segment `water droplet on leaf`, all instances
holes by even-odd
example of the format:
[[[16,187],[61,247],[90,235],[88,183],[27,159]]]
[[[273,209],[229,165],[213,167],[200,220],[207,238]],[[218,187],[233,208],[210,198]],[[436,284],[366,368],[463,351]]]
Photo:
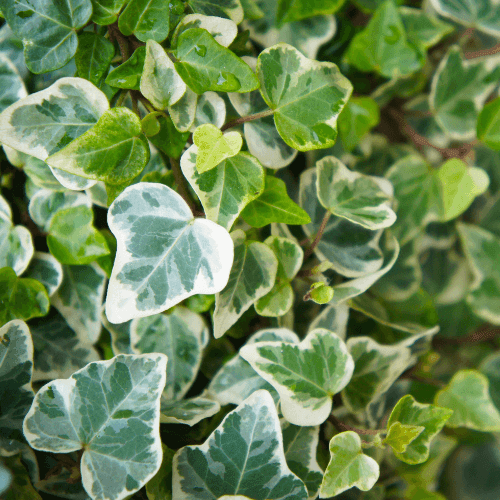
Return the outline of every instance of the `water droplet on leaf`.
[[[207,52],[206,46],[202,45],[195,45],[194,49],[195,49],[196,54],[200,56],[200,57],[204,57],[206,54],[206,50]]]

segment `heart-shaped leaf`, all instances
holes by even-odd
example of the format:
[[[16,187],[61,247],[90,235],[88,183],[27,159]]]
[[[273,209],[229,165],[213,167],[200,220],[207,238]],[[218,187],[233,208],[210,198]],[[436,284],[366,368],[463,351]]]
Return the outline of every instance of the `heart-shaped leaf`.
[[[110,72],[106,78],[105,83],[113,87],[136,90],[140,90],[140,81],[146,57],[146,46],[139,46],[133,53],[131,57]]]
[[[75,373],[68,379],[57,379],[42,387],[36,395],[31,408],[24,421],[24,435],[33,448],[56,453],[67,453],[84,448],[81,463],[82,482],[87,493],[95,500],[121,500],[141,488],[159,469],[162,455],[159,431],[159,399],[165,383],[167,357],[162,354],[120,355],[108,361],[93,362]]]
[[[102,78],[109,68],[115,52],[113,44],[108,40],[98,33],[84,32],[79,36],[78,47],[75,57],[75,62],[79,76],[88,80],[98,87]]]
[[[422,426],[405,424],[401,424],[401,422],[395,421],[388,429],[386,438],[382,442],[388,445],[397,453],[404,453],[409,445],[414,441],[425,428]]]
[[[51,296],[57,291],[62,282],[63,276],[63,270],[61,265],[51,254],[43,252],[35,252],[35,253],[27,269],[24,274],[24,277],[37,280],[43,284],[47,290],[48,295]]]
[[[173,497],[179,500],[192,500],[210,498],[217,499],[224,495],[248,495],[257,500],[306,500],[308,496],[304,483],[290,471],[286,463],[280,426],[278,417],[273,399],[267,391],[260,390],[255,392],[225,417],[221,424],[208,438],[203,445],[183,447],[175,454],[173,464]],[[207,497],[207,489],[211,497]]]
[[[122,34],[126,36],[135,35],[136,38],[143,42],[151,40],[155,42],[161,42],[167,38],[169,31],[170,5],[162,0],[130,0],[120,16],[118,22],[118,26]]]
[[[209,32],[214,38],[216,42],[225,47],[229,47],[236,37],[238,33],[238,29],[236,23],[230,19],[226,19],[221,16],[196,14],[188,14],[182,18],[177,26],[173,35],[172,34],[171,46],[176,47],[179,35],[184,31],[191,28],[202,28]]]
[[[196,155],[196,165],[197,171],[201,174],[215,167],[227,158],[237,155],[241,149],[243,142],[241,135],[237,132],[228,132],[224,134],[216,127],[210,124],[205,124],[198,127],[193,134],[193,142],[197,148]]]
[[[329,447],[331,456],[330,461],[325,472],[323,480],[320,489],[320,498],[327,498],[335,496],[346,490],[355,486],[363,491],[367,491],[371,489],[379,478],[380,471],[378,463],[372,458],[363,453],[361,444],[361,440],[358,434],[352,431],[347,431],[336,435],[330,441]]]
[[[164,185],[151,183],[141,183],[128,187],[113,203],[108,212],[108,224],[117,241],[117,253],[109,284],[106,302],[106,316],[110,322],[119,323],[137,317],[148,316],[168,309],[193,294],[212,294],[220,291],[226,286],[233,261],[233,243],[227,231],[213,222],[194,218],[187,204],[175,191]]]
[[[251,364],[252,368],[275,388],[280,395],[283,415],[288,421],[296,425],[319,425],[326,420],[332,410],[332,397],[347,385],[353,373],[354,363],[343,341],[330,330],[316,329],[309,333],[305,339],[298,345],[280,342],[261,342],[243,346],[240,350],[240,355]]]

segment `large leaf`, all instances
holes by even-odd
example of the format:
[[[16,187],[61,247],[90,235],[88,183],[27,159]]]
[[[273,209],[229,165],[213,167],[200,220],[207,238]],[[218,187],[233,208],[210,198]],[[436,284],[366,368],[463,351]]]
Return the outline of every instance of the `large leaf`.
[[[92,127],[109,107],[108,99],[98,88],[86,80],[78,78],[62,78],[46,89],[31,95],[13,104],[3,111],[0,116],[0,141],[4,144],[41,160],[45,160],[52,154],[58,151]]]
[[[216,294],[216,305],[213,317],[215,338],[221,337],[238,319],[247,309],[259,299],[270,291],[274,284],[278,266],[277,260],[271,249],[263,243],[246,241],[246,235],[241,229],[231,232],[231,237],[234,244],[234,261],[231,268],[227,284],[220,293]]]
[[[0,0],[0,7],[10,26],[17,36],[23,40],[25,58],[27,66],[34,73],[42,73],[54,70],[62,67],[73,57],[77,49],[78,41],[76,30],[84,27],[92,13],[92,7],[91,0],[68,0],[62,3],[52,1],[24,0]]]
[[[256,159],[247,153],[242,152],[230,158],[225,159],[214,168],[206,172],[200,174],[196,167],[197,148],[194,144],[181,156],[181,166],[183,173],[198,196],[203,206],[207,219],[214,221],[229,231],[235,220],[246,205],[259,196],[264,188],[264,169]]]
[[[251,364],[252,368],[275,388],[280,395],[281,409],[285,418],[294,425],[318,425],[324,422],[332,411],[332,396],[341,391],[348,383],[353,373],[354,363],[343,341],[330,330],[317,329],[310,332],[304,340],[298,345],[280,342],[261,342],[243,346],[240,351],[240,355]]]
[[[23,81],[18,71],[15,66],[5,54],[1,53],[0,58],[0,112],[20,99],[25,98],[28,94]]]
[[[216,500],[224,495],[249,495],[256,500],[306,500],[308,496],[304,483],[290,471],[286,463],[279,420],[272,397],[267,391],[260,390],[254,393],[229,414],[201,446],[188,446],[179,450],[174,457],[173,466],[173,495],[177,500],[190,499]]]
[[[194,218],[186,202],[170,188],[161,184],[141,183],[129,187],[114,201],[108,212],[108,224],[117,240],[117,252],[109,285],[106,303],[106,316],[111,323],[120,323],[133,318],[146,316],[163,311],[194,294],[212,294],[221,291],[227,283],[233,259],[233,243],[227,231],[213,222]]]
[[[75,62],[79,76],[88,80],[95,85],[98,86],[102,78],[108,69],[115,53],[113,44],[101,35],[94,33],[85,32],[80,35],[78,49],[75,55]]]
[[[170,4],[161,0],[130,0],[120,16],[118,22],[118,26],[120,30],[125,36],[134,35],[143,42],[150,40],[157,42],[161,42],[167,38],[169,32]]]
[[[43,252],[35,252],[35,253],[23,277],[34,279],[42,283],[47,290],[49,297],[54,294],[62,283],[63,275],[62,265],[50,254]]]
[[[346,0],[318,0],[312,4],[306,0],[278,0],[277,7],[277,14],[276,14],[278,25],[309,18],[314,16],[332,14],[341,8],[345,1]]]
[[[214,16],[224,18],[228,18],[238,24],[243,20],[243,9],[240,0],[189,0],[188,3],[194,12],[208,16]]]
[[[57,453],[67,453],[84,448],[81,463],[82,482],[88,494],[95,500],[117,500],[125,498],[142,487],[147,481],[155,475],[161,464],[162,453],[159,432],[159,398],[165,382],[167,357],[162,354],[120,355],[108,361],[95,362],[76,372],[68,379],[58,379],[42,387],[37,394],[30,410],[24,421],[24,433],[31,446],[35,449]]]
[[[331,439],[329,446],[331,457],[320,488],[320,498],[326,498],[333,497],[346,490],[355,486],[363,491],[367,491],[371,489],[379,478],[380,471],[378,463],[372,458],[363,453],[361,444],[361,440],[358,434],[352,431],[339,433]]]
[[[32,402],[34,395],[31,385],[31,380],[33,368],[33,344],[28,326],[22,320],[13,320],[0,328],[0,399],[2,403],[2,409],[0,415],[0,453],[9,455],[18,451],[23,444],[22,427],[23,420]]]
[[[272,109],[277,130],[285,142],[290,146],[301,151],[331,147],[335,142],[337,131],[336,125],[338,116],[351,95],[352,85],[340,72],[335,64],[327,62],[316,62],[305,57],[296,49],[289,45],[281,43],[260,53],[257,63],[257,73],[261,86],[260,91],[267,105]]]

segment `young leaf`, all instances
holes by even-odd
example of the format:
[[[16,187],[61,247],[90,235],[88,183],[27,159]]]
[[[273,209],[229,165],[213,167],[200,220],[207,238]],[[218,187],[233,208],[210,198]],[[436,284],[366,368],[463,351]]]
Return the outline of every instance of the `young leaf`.
[[[410,444],[418,437],[425,428],[425,427],[416,425],[406,424],[397,421],[388,426],[387,436],[383,441],[383,443],[389,445],[395,452],[400,454],[405,452]]]
[[[234,23],[239,24],[243,19],[243,9],[240,0],[188,0],[188,5],[192,8],[194,12],[208,16],[213,16],[231,19]]]
[[[218,402],[205,398],[201,396],[182,400],[173,400],[166,398],[163,394],[161,402],[161,408],[160,423],[166,423],[183,424],[191,426],[195,425],[202,420],[211,417],[220,411],[220,406]]]
[[[484,106],[479,115],[477,123],[477,135],[478,139],[485,143],[489,148],[496,150],[500,150],[500,98],[497,98]]]
[[[367,491],[371,489],[379,478],[380,471],[378,463],[372,458],[362,453],[361,439],[358,434],[352,431],[339,433],[331,439],[329,447],[331,455],[330,461],[324,475],[323,481],[320,488],[320,498],[327,498],[335,496],[344,491],[355,486],[363,491]]]
[[[108,25],[113,23],[117,21],[120,12],[123,6],[127,0],[91,0],[93,9],[92,16],[92,21],[99,25]]]
[[[63,67],[76,53],[78,42],[76,30],[84,27],[92,13],[92,7],[91,0],[69,0],[63,4],[52,2],[40,2],[33,0],[0,0],[0,7],[9,25],[18,37],[23,40],[25,60],[30,71],[34,73],[43,73]]]
[[[159,398],[165,382],[167,357],[162,354],[120,355],[108,361],[95,362],[76,372],[68,379],[58,379],[42,387],[36,395],[31,408],[24,421],[23,429],[25,437],[33,448],[54,453],[67,453],[84,448],[81,463],[82,482],[87,493],[95,500],[113,499],[122,500],[142,487],[151,478],[155,475],[161,464],[161,443],[159,433]]]
[[[24,274],[24,277],[37,280],[43,284],[47,290],[49,297],[54,294],[62,283],[63,275],[63,270],[61,265],[51,254],[43,252],[35,252],[33,257],[27,269]]]
[[[97,33],[85,32],[79,36],[77,53],[75,55],[75,62],[79,76],[88,80],[96,86],[100,83],[102,78],[109,68],[115,52],[113,44],[101,35]]]
[[[197,146],[193,145],[181,156],[181,164],[182,172],[201,201],[207,218],[217,223],[229,231],[240,213],[245,206],[260,195],[264,187],[264,169],[256,159],[247,153],[241,152],[234,156],[226,159],[210,170],[200,174],[196,168],[197,154]]]
[[[0,71],[1,77],[0,82],[1,82],[0,93],[0,112],[20,99],[25,98],[28,94],[24,83],[16,67],[6,55],[0,52]]]
[[[240,355],[249,363],[255,371],[275,388],[280,395],[281,409],[285,418],[294,425],[319,425],[326,420],[332,409],[332,397],[346,386],[353,373],[354,363],[343,341],[330,330],[317,329],[310,332],[304,340],[298,345],[280,342],[261,342],[243,346],[240,350]]]
[[[194,294],[212,294],[220,291],[226,286],[233,261],[233,243],[227,231],[213,222],[194,218],[186,202],[170,188],[161,184],[141,183],[129,187],[114,201],[108,212],[108,224],[117,241],[117,253],[108,289],[106,304],[106,316],[111,323],[120,323],[136,317],[148,316],[165,310]]]
[[[122,34],[126,36],[135,35],[137,39],[143,42],[150,40],[157,42],[162,42],[167,38],[169,31],[170,5],[162,0],[130,0],[118,19],[118,26]]]
[[[260,91],[267,105],[272,109],[277,130],[284,141],[290,146],[301,151],[331,147],[335,142],[337,134],[336,124],[338,116],[352,93],[352,85],[340,72],[335,64],[327,62],[320,63],[306,58],[294,47],[281,43],[260,53],[257,63],[257,73],[261,86]]]
[[[276,17],[278,26],[291,22],[309,18],[315,16],[332,14],[339,10],[345,2],[345,0],[320,0],[312,4],[306,0],[278,0]]]
[[[270,291],[274,285],[278,264],[277,260],[272,250],[263,243],[246,241],[246,235],[242,230],[232,231],[231,236],[234,247],[234,261],[230,271],[229,278],[225,280],[227,284],[216,296],[216,305],[213,317],[215,338],[220,338],[252,304]]]
[[[244,401],[234,410],[228,414],[219,426],[202,445],[182,447],[174,456],[173,465],[173,497],[179,500],[212,498],[217,499],[224,495],[250,495],[251,498],[277,500],[306,500],[308,496],[304,483],[290,471],[286,463],[279,420],[272,397],[267,391],[259,390]],[[220,463],[219,469],[213,467]]]
[[[130,58],[114,69],[110,71],[105,81],[106,84],[114,87],[126,89],[140,90],[140,81],[145,62],[146,54],[146,46],[139,46],[133,53]]]

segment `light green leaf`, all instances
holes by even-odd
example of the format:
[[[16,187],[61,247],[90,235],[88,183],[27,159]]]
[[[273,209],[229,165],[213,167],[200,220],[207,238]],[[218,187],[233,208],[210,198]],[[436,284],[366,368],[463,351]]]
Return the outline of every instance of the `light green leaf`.
[[[410,444],[421,434],[425,427],[416,425],[404,424],[398,421],[396,421],[388,427],[387,437],[383,441],[383,443],[389,445],[396,453],[401,454],[405,452]]]
[[[23,81],[18,71],[15,66],[5,54],[0,53],[0,112],[20,99],[25,98],[28,94]]]
[[[214,125],[219,129],[224,125],[226,118],[226,105],[224,99],[214,92],[206,92],[198,97],[195,118],[190,130],[193,132],[200,126],[204,124],[210,124]]]
[[[101,35],[97,33],[85,32],[79,36],[77,53],[75,55],[75,62],[79,76],[88,80],[96,86],[100,83],[102,78],[109,68],[115,52],[113,44]]]
[[[496,407],[500,410],[500,372],[499,368],[500,364],[500,353],[492,353],[483,360],[480,365],[479,370],[488,378],[489,384],[489,390],[490,396],[492,400]]]
[[[198,127],[193,134],[193,141],[196,148],[196,170],[201,174],[215,167],[227,158],[230,158],[238,154],[241,149],[243,143],[243,139],[239,133],[234,131],[223,134],[217,127],[211,124],[205,124]]]
[[[217,293],[226,286],[233,261],[233,243],[227,231],[211,221],[194,218],[187,204],[175,191],[164,185],[151,183],[140,183],[128,187],[113,203],[108,212],[108,224],[117,240],[117,252],[109,285],[106,303],[106,316],[111,323],[120,323],[136,317],[148,316],[168,309],[191,295]]]
[[[259,228],[274,222],[280,222],[292,225],[307,224],[310,220],[308,214],[288,197],[285,183],[280,179],[270,176],[266,176],[265,183],[265,189],[259,197],[247,205],[241,214],[242,218],[251,226]]]
[[[477,123],[477,135],[478,139],[485,143],[489,148],[496,150],[500,150],[500,98],[497,98],[484,106],[479,115]]]
[[[109,107],[108,99],[99,89],[86,80],[78,78],[62,78],[46,89],[35,93],[11,105],[0,114],[0,142],[15,149],[44,161],[52,154],[58,151],[92,127]]]
[[[121,14],[118,20],[118,26],[122,34],[126,36],[135,35],[137,39],[143,42],[150,40],[157,42],[162,42],[167,38],[169,31],[170,7],[169,3],[162,0],[130,0]]]
[[[419,464],[425,462],[429,457],[431,441],[441,430],[452,414],[452,411],[438,406],[418,403],[410,394],[400,399],[392,411],[387,424],[388,433],[385,442],[393,447],[396,457],[408,464]],[[395,443],[390,442],[391,430],[396,427],[398,429],[405,430]],[[397,443],[397,447],[393,445]]]
[[[17,319],[27,320],[36,317],[44,316],[48,313],[50,306],[49,298],[45,287],[39,282],[33,279],[25,278],[18,278],[14,270],[9,267],[4,267],[0,269],[0,302],[3,306],[0,310],[0,326],[12,320]]]
[[[380,471],[378,463],[372,458],[362,453],[361,439],[358,434],[352,431],[339,433],[331,439],[329,446],[331,457],[320,488],[320,498],[327,498],[335,496],[344,491],[355,486],[363,491],[367,491],[371,489],[379,478]]]
[[[352,85],[340,72],[335,64],[327,62],[316,62],[305,57],[294,47],[281,43],[260,53],[257,63],[257,74],[260,80],[262,96],[274,114],[274,120],[279,134],[288,145],[300,151],[326,148],[334,145],[337,133],[336,126],[338,116],[352,93]]]
[[[341,8],[345,2],[345,0],[321,0],[317,1],[312,4],[306,0],[278,0],[276,18],[279,26],[287,23],[309,18],[315,16],[333,14]]]
[[[317,174],[316,186],[319,202],[333,214],[372,230],[390,227],[396,221],[396,215],[390,207],[393,193],[392,185],[385,179],[377,177],[364,175],[350,170],[339,160],[333,156],[328,156],[323,158],[316,164]]]
[[[429,100],[434,117],[438,124],[451,139],[462,141],[473,140],[475,137],[477,120],[484,103],[495,87],[500,73],[500,56],[496,56],[464,60],[458,47],[453,45],[441,61],[433,77]]]
[[[226,159],[210,170],[200,174],[196,168],[197,154],[197,146],[193,145],[181,156],[181,167],[184,175],[202,203],[207,219],[215,222],[229,231],[231,227],[245,206],[260,195],[264,187],[264,169],[256,159],[247,153],[243,152]]]
[[[225,47],[229,47],[236,37],[238,33],[238,29],[236,23],[229,19],[225,19],[221,17],[203,15],[201,14],[189,14],[184,16],[177,26],[175,31],[172,37],[171,46],[176,48],[178,36],[184,31],[191,28],[201,28],[207,30],[214,38],[216,42]]]
[[[63,67],[74,55],[77,49],[78,41],[76,30],[83,28],[92,15],[92,5],[90,0],[68,0],[62,4],[51,1],[40,2],[36,0],[0,0],[0,7],[9,25],[17,36],[23,40],[25,60],[29,70],[34,73],[43,73]]]
[[[474,277],[466,300],[476,315],[494,324],[500,324],[500,269],[497,264],[500,250],[500,239],[484,229],[469,224],[459,223],[458,228],[461,243]]]
[[[354,363],[343,341],[330,330],[317,329],[310,332],[300,344],[296,345],[282,342],[261,342],[243,346],[240,350],[240,355],[249,363],[256,372],[274,387],[280,396],[281,410],[288,421],[296,425],[319,425],[326,420],[332,409],[332,396],[342,390],[348,383],[353,373]]]
[[[140,81],[144,66],[146,55],[146,46],[139,46],[133,53],[130,58],[114,69],[110,71],[105,81],[106,84],[114,87],[126,89],[140,90]]]
[[[38,159],[15,150],[4,145],[3,148],[9,161],[16,166],[23,169],[27,176],[29,181],[33,182],[36,187],[48,189],[56,191],[65,191],[66,189],[56,178],[49,167],[46,163]],[[13,161],[14,158],[20,159],[19,163]]]
[[[334,295],[334,289],[322,281],[312,284],[308,293],[304,296],[304,300],[311,300],[318,304],[323,305],[329,303],[333,299]]]
[[[168,111],[176,129],[180,132],[184,132],[189,131],[192,126],[195,119],[197,104],[199,96],[188,87],[187,86],[186,91],[179,101],[173,105],[168,107]]]
[[[61,150],[47,158],[47,163],[51,166],[79,176],[95,180],[100,180],[110,184],[121,184],[131,180],[143,170],[149,159],[150,155],[147,139],[142,133],[141,122],[137,115],[125,107],[116,107],[105,112],[93,127]]]
[[[191,426],[195,425],[202,420],[211,417],[220,411],[220,406],[218,402],[202,397],[198,397],[181,400],[171,400],[162,396],[160,422],[165,423],[183,424]]]
[[[259,85],[257,78],[248,65],[231,51],[216,42],[212,36],[206,30],[199,28],[191,28],[180,33],[175,54],[177,61],[175,67],[180,76],[191,89],[199,95],[208,90],[230,92],[247,92],[257,89]]]
[[[91,0],[93,8],[92,21],[99,25],[108,25],[113,23],[117,21],[120,12],[123,6],[127,0]]]
[[[475,370],[459,370],[453,377],[447,387],[436,394],[435,400],[435,404],[454,410],[446,425],[450,427],[464,427],[485,432],[498,432],[500,429],[500,413],[495,406],[489,394],[489,383],[487,378],[482,374]]]
[[[180,77],[175,69],[174,64],[168,56],[162,46],[153,40],[148,40],[146,44],[146,56],[143,71],[140,82],[140,88],[141,92],[153,105],[156,109],[164,109],[168,106],[176,103],[182,97],[186,90],[186,85]]]
[[[278,266],[277,260],[271,249],[263,243],[252,241],[246,241],[246,234],[241,230],[231,232],[231,237],[234,244],[234,261],[225,288],[216,295],[216,305],[213,317],[215,338],[220,338],[238,319],[251,305],[271,290],[274,284]]]
[[[413,73],[422,67],[424,61],[416,48],[409,40],[400,14],[393,0],[388,0],[380,4],[364,30],[354,36],[344,56],[347,62],[362,71],[368,72],[375,71],[384,77],[393,79]]]
[[[244,12],[241,4],[239,0],[188,0],[188,5],[192,8],[194,12],[208,16],[215,16],[223,18],[229,18],[238,25],[243,19]]]
[[[55,294],[51,298],[52,304],[60,313],[69,325],[77,334],[78,338],[88,345],[94,344],[99,338],[101,330],[100,314],[102,306],[106,276],[100,268],[93,264],[84,266],[63,266],[63,282]]]
[[[201,446],[185,446],[175,454],[173,464],[173,497],[178,500],[217,499],[224,495],[249,495],[253,498],[284,500],[306,500],[308,496],[304,483],[290,471],[286,463],[279,420],[272,397],[267,391],[259,390],[246,399],[234,410],[228,414],[219,426]]]
[[[43,284],[47,290],[49,297],[54,294],[62,283],[63,275],[63,270],[61,265],[51,254],[43,252],[35,252],[33,257],[27,269],[24,274],[24,277],[37,280]]]
[[[161,354],[142,355],[120,355],[108,361],[95,362],[76,372],[68,379],[58,379],[42,387],[37,394],[30,410],[24,421],[23,431],[32,448],[55,453],[67,453],[84,448],[81,463],[82,482],[87,493],[95,500],[107,499],[118,500],[125,498],[142,487],[147,481],[155,475],[160,466],[162,453],[159,432],[159,398],[165,382],[167,357]]]
[[[0,415],[0,451],[4,454],[9,455],[17,452],[24,444],[22,433],[22,422],[32,402],[34,394],[31,384],[31,380],[33,368],[33,344],[28,326],[22,320],[12,320],[0,328],[0,398],[2,402],[2,411]]]

